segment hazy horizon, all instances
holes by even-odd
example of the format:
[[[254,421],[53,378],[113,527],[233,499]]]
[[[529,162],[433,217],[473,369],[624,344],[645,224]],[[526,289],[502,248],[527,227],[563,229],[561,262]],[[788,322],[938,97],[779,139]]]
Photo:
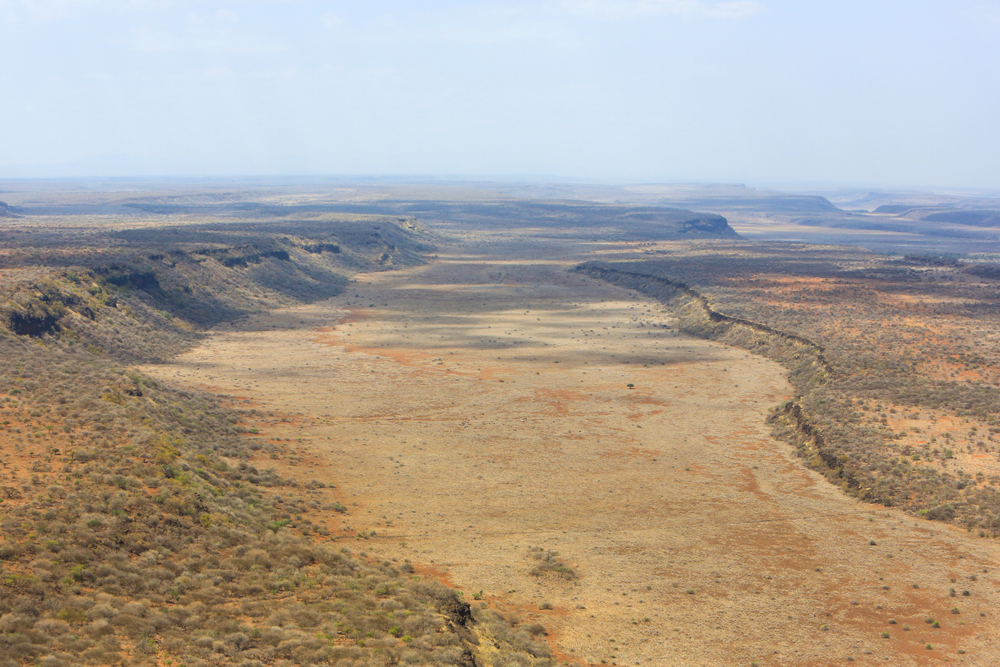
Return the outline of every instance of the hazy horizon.
[[[882,188],[997,192],[1000,187],[1000,2],[978,0],[810,4],[778,0],[715,2],[694,0],[551,0],[539,2],[316,2],[301,0],[194,2],[187,0],[0,0],[0,77],[5,103],[0,109],[0,178],[293,176],[303,174],[348,179],[390,174],[431,179],[616,183],[739,183],[770,189]]]

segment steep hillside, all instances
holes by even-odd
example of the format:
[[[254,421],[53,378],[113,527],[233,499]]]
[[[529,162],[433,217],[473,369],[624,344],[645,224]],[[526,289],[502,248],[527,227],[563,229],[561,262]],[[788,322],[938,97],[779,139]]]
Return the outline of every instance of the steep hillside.
[[[0,665],[100,665],[317,664],[385,665],[401,662],[437,665],[473,665],[478,631],[498,638],[500,664],[547,664],[548,649],[530,633],[484,609],[472,610],[455,591],[415,575],[409,562],[371,560],[346,546],[361,541],[358,535],[333,529],[330,519],[348,511],[326,482],[286,480],[267,468],[271,461],[295,457],[291,449],[250,435],[241,414],[202,395],[170,389],[92,353],[52,340],[44,343],[5,333],[0,336],[0,356],[12,362],[0,368],[0,465]]]
[[[360,216],[357,220],[245,221],[141,227],[84,234],[75,229],[33,227],[8,232],[13,241],[0,252],[0,562],[0,665],[307,665],[551,665],[551,650],[539,639],[545,628],[500,616],[482,604],[471,608],[457,592],[420,575],[409,561],[375,560],[351,550],[374,535],[360,534],[338,521],[350,512],[330,480],[284,478],[273,470],[274,463],[295,465],[298,455],[291,445],[257,435],[256,421],[267,417],[236,400],[226,407],[213,397],[166,387],[123,364],[163,359],[198,341],[202,327],[253,312],[327,297],[343,291],[352,273],[414,265],[430,247],[427,233],[409,219]]]
[[[50,335],[91,346],[123,360],[159,360],[195,342],[199,328],[261,310],[334,296],[348,285],[348,273],[409,266],[423,261],[420,254],[430,249],[427,233],[411,221],[364,217],[355,221],[340,222],[319,220],[295,223],[260,222],[156,227],[104,233],[82,245],[75,239],[19,238],[19,247],[0,255],[0,325],[13,333],[36,337]]]

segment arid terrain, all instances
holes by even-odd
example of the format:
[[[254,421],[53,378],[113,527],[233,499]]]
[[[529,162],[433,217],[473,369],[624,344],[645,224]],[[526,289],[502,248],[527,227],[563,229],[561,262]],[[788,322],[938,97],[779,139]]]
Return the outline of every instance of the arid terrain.
[[[145,182],[114,185],[6,183],[0,237],[0,665],[266,665],[546,667],[553,665],[1000,665],[1000,445],[1000,292],[989,200],[901,199],[873,193],[839,208],[821,197],[752,191],[741,186],[557,187],[482,185],[185,185]],[[788,241],[865,241],[900,254]],[[926,254],[942,238],[952,255]]]
[[[350,513],[336,518],[332,537],[379,556],[404,556],[462,591],[466,600],[535,618],[546,627],[561,659],[589,664],[720,665],[935,664],[942,662],[989,665],[995,663],[1000,554],[996,541],[970,539],[964,531],[850,499],[800,463],[789,446],[773,439],[765,419],[770,409],[793,393],[781,366],[738,349],[679,335],[671,315],[650,298],[566,271],[582,260],[619,257],[629,246],[531,240],[498,234],[455,238],[425,267],[356,276],[342,296],[247,318],[214,328],[203,344],[169,363],[142,367],[142,371],[166,382],[250,400],[260,414],[285,415],[252,422],[262,438],[292,446],[300,455],[293,465],[275,459],[279,472],[333,483]]]

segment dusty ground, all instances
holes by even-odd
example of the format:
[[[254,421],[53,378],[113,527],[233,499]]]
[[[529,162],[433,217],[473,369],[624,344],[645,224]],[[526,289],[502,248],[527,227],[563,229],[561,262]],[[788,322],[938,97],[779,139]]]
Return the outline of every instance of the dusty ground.
[[[442,248],[436,263],[418,269],[360,276],[340,298],[218,327],[205,345],[170,364],[143,369],[165,380],[253,399],[261,409],[299,417],[288,422],[258,422],[262,435],[287,441],[301,452],[295,474],[334,483],[350,514],[333,516],[342,529],[337,538],[372,555],[410,560],[461,588],[469,601],[539,618],[564,660],[593,664],[705,665],[1000,664],[1000,544],[852,500],[798,464],[790,448],[771,439],[764,419],[769,408],[791,395],[780,366],[742,351],[677,335],[668,314],[647,299],[564,271],[588,253],[620,252],[621,248],[502,240]],[[578,577],[533,576],[529,546],[555,551]]]

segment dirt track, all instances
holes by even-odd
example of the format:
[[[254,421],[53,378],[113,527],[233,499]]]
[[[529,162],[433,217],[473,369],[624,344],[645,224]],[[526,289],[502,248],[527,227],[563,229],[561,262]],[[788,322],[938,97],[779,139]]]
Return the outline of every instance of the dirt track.
[[[1000,664],[998,546],[951,528],[853,501],[799,464],[789,448],[771,439],[764,418],[769,408],[791,395],[780,366],[739,350],[676,335],[668,313],[643,297],[564,271],[582,259],[583,248],[552,242],[529,246],[455,246],[426,268],[361,276],[342,297],[217,328],[207,343],[171,364],[144,369],[166,380],[252,398],[264,409],[303,416],[297,425],[271,425],[266,435],[296,440],[319,463],[304,475],[334,483],[350,510],[342,528],[378,534],[350,545],[373,555],[411,559],[444,575],[470,599],[479,592],[490,605],[539,616],[564,658],[597,664],[722,665],[933,664]],[[532,546],[555,551],[579,576],[574,580],[530,575]]]

